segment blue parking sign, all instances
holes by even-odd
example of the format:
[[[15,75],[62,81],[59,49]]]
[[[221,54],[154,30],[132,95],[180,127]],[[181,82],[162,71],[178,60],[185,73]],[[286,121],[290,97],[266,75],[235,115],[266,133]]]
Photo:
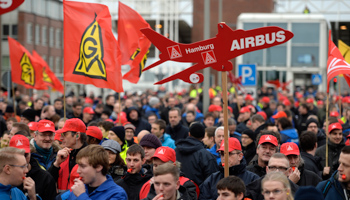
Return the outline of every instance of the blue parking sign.
[[[238,76],[242,76],[242,85],[245,86],[256,86],[257,84],[257,78],[256,65],[254,64],[239,64],[238,67]]]
[[[312,74],[311,81],[312,81],[312,85],[320,85],[322,82],[322,75],[320,74]]]

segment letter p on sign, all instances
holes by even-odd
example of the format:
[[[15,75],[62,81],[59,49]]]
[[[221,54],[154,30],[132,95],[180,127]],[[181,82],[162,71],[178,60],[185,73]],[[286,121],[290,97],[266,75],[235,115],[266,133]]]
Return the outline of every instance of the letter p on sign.
[[[249,67],[244,66],[243,68],[242,66],[242,83],[244,84],[246,81],[248,79],[252,76],[253,72],[251,68]]]
[[[253,86],[255,87],[257,83],[257,74],[256,69],[257,69],[255,64],[239,64],[238,67],[238,77],[241,76],[242,78],[242,85],[245,86]]]

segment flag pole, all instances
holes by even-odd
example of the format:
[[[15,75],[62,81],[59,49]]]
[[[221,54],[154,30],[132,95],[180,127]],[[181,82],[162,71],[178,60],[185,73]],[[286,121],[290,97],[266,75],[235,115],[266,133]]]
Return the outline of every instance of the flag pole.
[[[326,108],[326,154],[325,163],[325,167],[328,167],[328,137],[329,123],[328,119],[329,119],[328,115],[330,114],[328,114],[329,110],[329,93],[327,93]]]
[[[228,148],[229,143],[228,140],[228,107],[227,88],[227,73],[221,73],[222,85],[223,104],[224,118],[224,148],[225,146],[224,153],[224,177],[228,177],[229,176],[229,172],[228,155],[229,155]]]
[[[66,89],[66,82],[64,79],[64,86],[63,97],[63,101],[64,105],[63,103],[64,107],[64,121],[66,121],[66,93],[65,95]]]
[[[12,83],[12,93],[13,105],[15,116],[15,118],[17,114],[16,109],[17,111],[15,103],[16,99],[15,101],[15,96],[14,83]]]
[[[338,79],[339,79],[338,82],[338,89],[339,97],[341,97],[341,87],[340,80],[341,76],[339,74]],[[339,109],[339,115],[341,118],[342,114],[342,109],[341,105],[342,107],[341,102],[343,101],[339,101],[338,103]]]
[[[121,94],[119,91],[118,96],[119,110],[118,117],[118,121],[120,125],[121,123],[121,116],[120,118],[121,112],[121,106],[122,108],[121,103],[121,99],[120,94]]]

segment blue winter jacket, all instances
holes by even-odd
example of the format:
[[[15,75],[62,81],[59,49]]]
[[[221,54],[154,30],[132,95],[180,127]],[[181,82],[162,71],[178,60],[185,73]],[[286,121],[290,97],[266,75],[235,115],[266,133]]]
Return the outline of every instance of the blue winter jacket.
[[[315,187],[324,195],[324,199],[327,200],[347,200],[347,199],[344,195],[344,190],[340,182],[336,179],[338,179],[338,171],[335,171],[332,175],[330,179],[321,182]]]
[[[175,142],[171,137],[169,134],[164,133],[163,135],[164,136],[160,138],[160,140],[162,144],[162,146],[166,146],[171,148],[174,149],[176,148],[175,143]]]
[[[216,144],[214,144],[214,146],[212,148],[208,149],[206,149],[216,157],[217,164],[219,165],[221,161],[221,157],[219,153],[218,153],[216,148]]]
[[[128,198],[126,193],[123,188],[122,188],[115,183],[110,175],[107,175],[107,180],[104,182],[96,189],[90,194],[86,192],[82,194],[78,197],[77,198],[72,191],[70,194],[68,200],[118,200],[127,200]],[[88,189],[87,185],[85,185],[86,189],[87,192],[89,190]]]
[[[12,187],[11,185],[2,185],[0,182],[0,199],[3,200],[29,200],[23,193],[23,192],[16,187]],[[38,200],[42,200],[41,199],[38,195],[37,198]]]
[[[280,131],[281,137],[281,143],[292,142],[297,143],[295,144],[299,145],[299,139],[297,130],[293,128],[289,128],[289,129],[282,130]]]

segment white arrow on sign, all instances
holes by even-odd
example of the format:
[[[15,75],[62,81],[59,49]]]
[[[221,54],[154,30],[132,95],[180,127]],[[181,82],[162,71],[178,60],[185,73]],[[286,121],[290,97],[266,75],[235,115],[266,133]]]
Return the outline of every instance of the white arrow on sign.
[[[254,77],[251,77],[247,79],[251,80],[249,81],[254,81]]]

